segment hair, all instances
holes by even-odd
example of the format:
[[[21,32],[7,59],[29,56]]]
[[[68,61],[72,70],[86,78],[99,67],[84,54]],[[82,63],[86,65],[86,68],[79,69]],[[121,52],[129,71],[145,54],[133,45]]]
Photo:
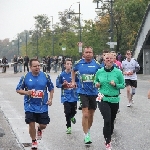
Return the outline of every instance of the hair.
[[[39,60],[35,58],[31,58],[33,59],[30,59],[29,64],[29,66],[32,66],[32,62],[34,61],[38,61],[39,63]]]
[[[71,58],[66,58],[64,62],[65,65],[67,61],[71,61],[72,62]]]
[[[103,53],[110,53],[110,51],[108,50],[103,50]]]
[[[86,48],[91,48],[93,52],[93,48],[90,46],[85,46],[84,48],[84,52]]]
[[[127,55],[127,53],[131,53],[132,55],[132,51],[131,50],[127,50],[126,53]]]

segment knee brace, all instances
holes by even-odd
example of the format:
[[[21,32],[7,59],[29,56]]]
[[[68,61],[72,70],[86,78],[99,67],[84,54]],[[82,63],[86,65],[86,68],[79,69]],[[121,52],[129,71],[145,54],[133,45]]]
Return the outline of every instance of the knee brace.
[[[132,88],[132,95],[136,94],[135,93],[135,88]]]

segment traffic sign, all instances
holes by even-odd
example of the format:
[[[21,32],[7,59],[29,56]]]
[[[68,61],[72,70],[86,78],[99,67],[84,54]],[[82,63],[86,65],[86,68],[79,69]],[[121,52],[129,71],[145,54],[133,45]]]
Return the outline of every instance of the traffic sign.
[[[110,45],[117,45],[117,42],[108,42],[105,44]]]
[[[66,47],[62,47],[62,51],[65,51],[66,49]]]

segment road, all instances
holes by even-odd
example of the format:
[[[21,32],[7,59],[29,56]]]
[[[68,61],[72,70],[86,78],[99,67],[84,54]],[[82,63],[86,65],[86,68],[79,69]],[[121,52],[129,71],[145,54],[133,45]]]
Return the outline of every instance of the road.
[[[127,103],[126,94],[126,89],[121,90],[121,94],[120,111],[117,115],[114,133],[112,137],[112,142],[113,150],[149,150],[150,140],[149,141],[150,133],[150,118],[149,120],[150,112],[150,100],[147,99],[147,92],[150,87],[149,76],[138,75],[138,87],[136,91],[136,95],[134,97],[135,104],[130,108],[126,107]],[[103,119],[98,108],[95,113],[93,125],[91,129],[91,138],[93,142],[90,147],[85,147],[83,140],[84,136],[81,122],[82,114],[79,109],[76,116],[77,122],[75,125],[72,125],[72,135],[66,135],[65,116],[63,112],[63,106],[60,102],[60,89],[55,88],[53,104],[49,109],[49,114],[51,119],[50,123],[44,131],[42,140],[39,142],[39,146],[38,150],[88,150],[105,150],[104,143],[103,132],[102,134],[103,126]],[[15,91],[16,86],[20,78],[24,73],[13,74],[12,68],[8,68],[7,73],[0,73],[0,108],[4,115],[7,119],[9,124],[12,129],[13,134],[13,138],[16,138],[16,143],[19,148],[13,148],[10,150],[20,150],[18,149],[28,150],[31,148],[22,146],[24,145],[29,146],[31,142],[28,132],[28,125],[25,124],[24,117],[23,100],[23,96],[19,95]],[[53,73],[53,71],[50,75],[53,82],[55,86],[55,83],[56,78],[59,73]],[[0,150],[9,150],[5,148],[0,142]],[[4,139],[6,135],[1,139]]]

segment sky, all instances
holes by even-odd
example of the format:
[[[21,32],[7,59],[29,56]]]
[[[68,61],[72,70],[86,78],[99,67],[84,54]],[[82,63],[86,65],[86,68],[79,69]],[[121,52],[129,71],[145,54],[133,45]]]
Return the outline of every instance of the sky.
[[[34,29],[35,20],[34,17],[35,16],[39,15],[44,14],[51,18],[50,16],[53,16],[53,20],[54,24],[59,21],[58,18],[58,12],[62,12],[66,9],[68,9],[71,7],[74,11],[78,13],[79,11],[79,4],[76,2],[80,2],[81,12],[81,19],[86,20],[92,19],[93,21],[96,16],[95,10],[96,6],[96,4],[92,2],[94,1],[92,0],[0,0],[0,40],[2,40],[6,38],[8,38],[11,40],[15,39],[17,36],[17,34],[22,32],[25,30],[30,30]]]

